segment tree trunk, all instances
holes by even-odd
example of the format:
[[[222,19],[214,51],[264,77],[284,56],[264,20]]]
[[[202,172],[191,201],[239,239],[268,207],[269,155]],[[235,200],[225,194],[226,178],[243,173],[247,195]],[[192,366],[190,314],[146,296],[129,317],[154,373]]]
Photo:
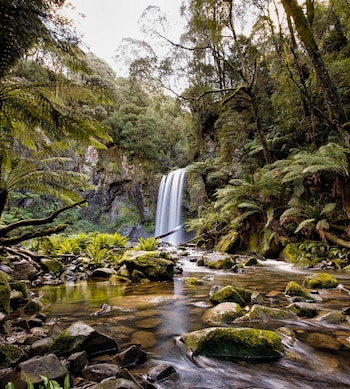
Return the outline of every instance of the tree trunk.
[[[0,218],[5,207],[8,196],[8,191],[6,189],[2,188],[0,188]]]
[[[347,120],[338,95],[337,90],[328,72],[319,49],[309,25],[301,7],[299,5],[297,0],[281,0],[283,6],[288,17],[293,19],[297,32],[310,58],[325,96],[329,109],[332,124],[340,133],[343,138],[345,134],[342,132],[341,127]]]

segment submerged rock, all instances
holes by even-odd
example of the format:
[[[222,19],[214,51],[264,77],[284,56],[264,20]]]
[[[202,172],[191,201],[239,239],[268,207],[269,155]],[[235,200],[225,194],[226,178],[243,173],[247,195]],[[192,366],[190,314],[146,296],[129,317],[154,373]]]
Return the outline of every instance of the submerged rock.
[[[162,364],[154,367],[149,370],[147,374],[147,377],[150,382],[155,382],[164,380],[170,377],[171,375],[176,373],[176,372],[175,368],[171,365],[167,364]]]
[[[307,336],[306,341],[309,345],[317,349],[332,350],[339,350],[342,348],[342,344],[334,337],[330,335],[321,333],[313,332],[315,333],[311,333]]]
[[[216,358],[232,360],[245,360],[260,361],[280,358],[284,350],[280,336],[276,333],[272,331],[249,328],[229,328],[220,327],[216,328],[209,328],[193,332],[183,335],[180,339],[188,348],[192,352],[194,356],[203,355]]]

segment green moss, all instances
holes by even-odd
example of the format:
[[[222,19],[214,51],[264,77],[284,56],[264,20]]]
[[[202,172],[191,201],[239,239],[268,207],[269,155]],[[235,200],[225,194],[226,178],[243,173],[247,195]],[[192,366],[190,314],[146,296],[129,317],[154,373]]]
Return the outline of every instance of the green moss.
[[[63,266],[61,261],[57,259],[50,259],[42,262],[43,267],[45,271],[51,274],[59,274],[62,270]]]
[[[58,356],[69,355],[72,351],[76,350],[76,347],[82,343],[85,338],[84,336],[73,336],[69,334],[68,335],[67,329],[61,332],[57,337],[52,345],[50,349],[50,351]]]
[[[25,355],[23,351],[19,347],[12,345],[0,345],[0,368],[5,368],[10,366],[8,365],[20,359]]]
[[[233,230],[226,234],[228,235],[223,236],[217,244],[215,248],[215,250],[219,251],[220,252],[228,252],[232,250],[236,243],[239,237],[239,233],[237,231]]]
[[[298,245],[293,243],[294,244],[290,243],[291,244],[287,244],[281,252],[280,254],[280,258],[287,262],[293,263],[297,263],[299,258],[299,253]]]
[[[334,288],[338,286],[338,282],[336,278],[328,273],[316,273],[305,278],[302,284],[309,288]]]
[[[283,350],[282,342],[280,336],[273,331],[248,328],[211,328],[203,330],[197,331],[186,335],[183,339],[184,343],[193,353],[193,355],[204,355],[228,359],[267,359],[280,357]]]
[[[11,313],[10,312],[10,286],[8,281],[7,276],[4,272],[0,271],[0,312],[7,314]]]
[[[234,302],[239,304],[242,306],[246,305],[250,303],[251,297],[252,292],[248,290],[228,285],[213,294],[210,298],[210,302],[216,305],[223,302]]]
[[[308,291],[295,281],[290,281],[287,285],[285,289],[285,294],[289,296],[297,296],[302,297],[306,299],[313,300]]]
[[[252,257],[248,257],[244,262],[243,264],[245,267],[256,266],[262,266],[261,262],[255,257],[253,255]]]
[[[275,320],[279,321],[280,320],[287,320],[291,319],[295,317],[294,313],[287,310],[269,307],[257,304],[255,304],[247,315],[247,317],[243,317],[243,322],[245,318],[246,318],[252,321],[257,320],[268,321]]]
[[[27,283],[23,281],[19,281],[17,282],[11,282],[10,287],[11,285],[11,290],[15,290],[21,292],[23,297],[24,298],[28,298],[28,292]]]
[[[185,284],[194,285],[203,285],[203,281],[202,281],[195,277],[188,277],[190,278],[186,278],[184,281]]]

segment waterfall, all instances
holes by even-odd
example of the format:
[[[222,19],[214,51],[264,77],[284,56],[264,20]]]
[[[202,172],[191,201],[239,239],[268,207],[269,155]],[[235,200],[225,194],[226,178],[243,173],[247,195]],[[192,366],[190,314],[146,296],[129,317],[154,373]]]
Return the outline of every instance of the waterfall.
[[[185,242],[185,234],[182,219],[183,196],[185,180],[185,167],[172,172],[165,176],[163,176],[159,187],[156,216],[155,236],[160,236],[176,229],[176,231],[162,238],[161,241],[176,245]]]

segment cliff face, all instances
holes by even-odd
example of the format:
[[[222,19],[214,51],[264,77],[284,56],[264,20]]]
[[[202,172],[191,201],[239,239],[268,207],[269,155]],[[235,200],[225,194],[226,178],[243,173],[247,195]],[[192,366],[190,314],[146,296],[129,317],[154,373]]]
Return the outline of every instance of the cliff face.
[[[140,165],[130,164],[118,148],[113,146],[103,151],[97,151],[90,146],[86,151],[81,169],[89,178],[91,182],[95,185],[96,189],[85,194],[88,201],[88,208],[82,209],[81,217],[103,230],[110,232],[117,231],[130,238],[136,240],[141,236],[147,237],[153,234],[156,205],[158,190],[161,174],[152,174]]]

